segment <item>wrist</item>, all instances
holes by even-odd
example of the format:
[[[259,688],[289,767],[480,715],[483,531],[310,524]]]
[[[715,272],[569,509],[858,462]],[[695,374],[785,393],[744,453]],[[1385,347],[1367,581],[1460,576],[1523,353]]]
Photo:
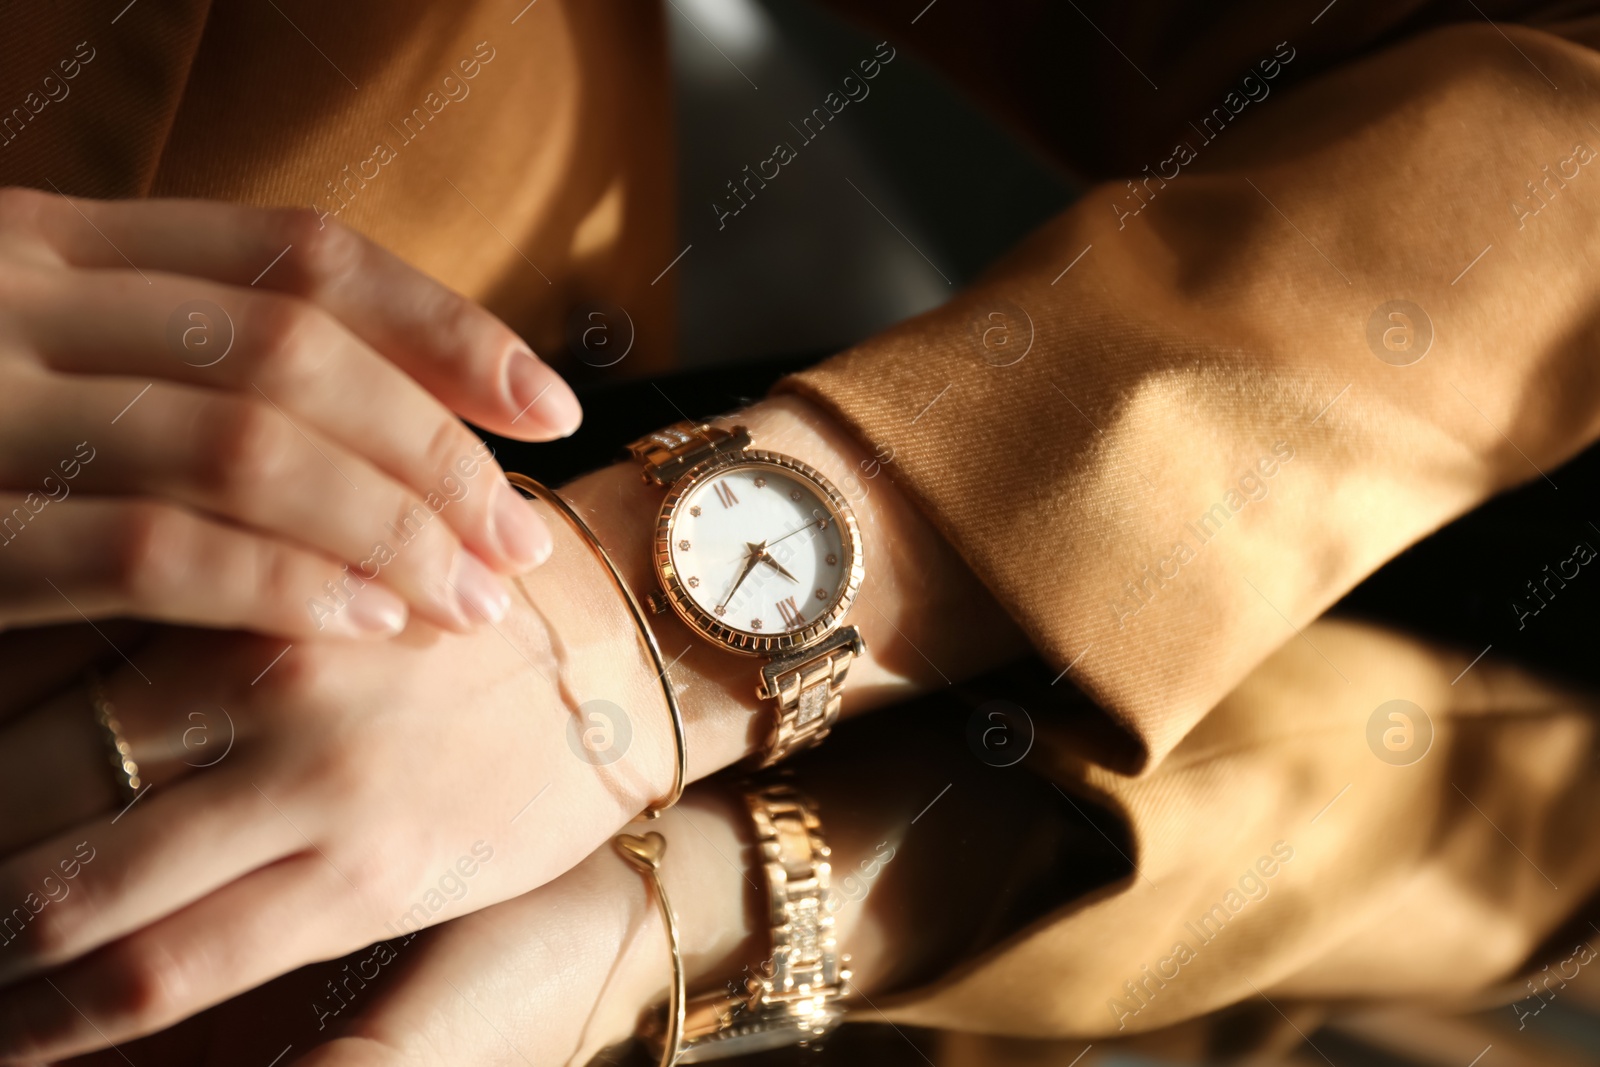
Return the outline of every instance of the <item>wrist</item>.
[[[869,651],[852,666],[843,708],[847,716],[965,677],[1016,653],[1025,645],[1019,632],[961,560],[892,480],[892,457],[873,456],[824,411],[798,397],[786,396],[761,402],[725,421],[746,425],[760,448],[793,455],[819,470],[851,500],[861,531],[867,573],[855,606],[844,622],[860,628]],[[669,612],[649,617],[684,712],[691,780],[700,778],[757,751],[765,740],[769,710],[755,695],[761,661],[710,645]],[[637,463],[624,462],[599,470],[564,487],[562,493],[588,521],[633,590],[641,599],[658,584],[650,559],[653,532],[664,494],[644,480]],[[958,634],[949,620],[962,619]]]

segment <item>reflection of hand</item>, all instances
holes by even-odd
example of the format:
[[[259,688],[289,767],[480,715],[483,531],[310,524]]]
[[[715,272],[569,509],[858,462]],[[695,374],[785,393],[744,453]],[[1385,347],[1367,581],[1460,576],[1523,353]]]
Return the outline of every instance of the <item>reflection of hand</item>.
[[[382,636],[399,632],[411,610],[439,627],[470,630],[480,610],[501,611],[507,594],[494,574],[532,567],[548,554],[550,535],[503,484],[499,468],[456,414],[510,436],[541,440],[571,431],[580,414],[570,389],[498,320],[349,229],[305,213],[192,201],[95,202],[21,189],[0,189],[0,443],[0,515],[26,517],[0,534],[0,627],[125,616],[210,626],[237,626],[285,636]],[[377,578],[346,604],[319,615],[307,609],[328,584],[361,586],[341,572],[345,565]]]
[[[643,1011],[663,1001],[670,965],[658,910],[639,876],[606,843],[569,873],[544,887],[405,939],[361,950],[341,960],[305,967],[160,1034],[120,1046],[133,1062],[183,1067],[231,1067],[292,1044],[295,1052],[279,1067],[455,1067],[464,1063],[511,1067],[558,1067],[589,1062],[600,1050],[629,1038]],[[770,954],[766,927],[748,911],[746,874],[723,858],[749,852],[749,816],[739,801],[718,787],[693,789],[678,809],[651,825],[669,841],[661,871],[678,920],[691,989],[737,976]],[[883,972],[871,945],[854,934],[868,912],[854,905],[834,918],[836,936],[853,952],[854,988],[871,996]],[[109,1050],[75,1067],[122,1067],[125,1061]],[[853,863],[858,839],[842,828],[836,837]],[[364,975],[363,987],[344,991],[339,982],[355,972]]]
[[[294,1051],[279,1067],[456,1067],[460,1064],[549,1067],[588,1062],[602,1049],[630,1036],[643,1009],[662,1000],[670,966],[658,913],[637,873],[605,844],[575,869],[549,885],[422,933],[361,950],[342,960],[305,967],[163,1033],[121,1046],[132,1061],[180,1067],[235,1067],[292,1044]],[[730,976],[768,951],[746,926],[743,878],[719,855],[741,856],[747,844],[746,816],[730,798],[700,791],[655,825],[670,842],[662,870],[681,928],[692,980]],[[118,1053],[108,1050],[77,1066],[126,1065]],[[339,986],[348,974],[364,975],[360,988]]]

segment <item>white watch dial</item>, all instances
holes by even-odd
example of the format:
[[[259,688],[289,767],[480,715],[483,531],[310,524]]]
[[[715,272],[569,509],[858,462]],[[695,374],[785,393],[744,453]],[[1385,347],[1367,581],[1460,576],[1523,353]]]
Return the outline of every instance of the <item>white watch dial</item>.
[[[780,634],[802,629],[829,611],[844,594],[850,569],[839,517],[820,488],[806,477],[777,466],[754,461],[721,467],[679,499],[671,521],[670,557],[675,572],[691,600],[729,629],[760,635]]]

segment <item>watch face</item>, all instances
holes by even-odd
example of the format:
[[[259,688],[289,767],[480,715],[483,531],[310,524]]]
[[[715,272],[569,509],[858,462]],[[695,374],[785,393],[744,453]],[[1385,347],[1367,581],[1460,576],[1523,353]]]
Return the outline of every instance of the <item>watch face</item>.
[[[762,451],[719,456],[686,475],[667,497],[658,527],[657,564],[668,598],[683,619],[709,637],[743,652],[766,653],[804,647],[830,632],[847,609],[862,579],[859,536],[849,505],[820,474],[792,458]]]

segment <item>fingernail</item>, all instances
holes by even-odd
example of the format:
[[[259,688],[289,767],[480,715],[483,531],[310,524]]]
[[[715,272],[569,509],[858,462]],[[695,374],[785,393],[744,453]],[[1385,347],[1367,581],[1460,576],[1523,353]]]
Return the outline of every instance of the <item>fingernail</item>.
[[[449,581],[460,602],[462,614],[469,625],[474,625],[484,619],[495,623],[504,617],[510,606],[510,595],[504,584],[477,558],[464,551],[457,556]]]
[[[509,484],[501,482],[498,489],[492,519],[494,536],[502,555],[520,567],[532,568],[541,564],[550,556],[553,546],[550,534],[545,524],[535,513],[529,503]]]
[[[327,619],[328,629],[350,636],[362,637],[391,636],[402,631],[406,625],[408,610],[406,603],[394,593],[379,585],[367,584],[352,593],[341,610]]]
[[[512,420],[514,424],[527,426],[531,429],[541,425],[560,437],[571,436],[583,419],[581,405],[568,385],[552,370],[526,349],[512,351],[507,363],[508,390],[516,413]]]

